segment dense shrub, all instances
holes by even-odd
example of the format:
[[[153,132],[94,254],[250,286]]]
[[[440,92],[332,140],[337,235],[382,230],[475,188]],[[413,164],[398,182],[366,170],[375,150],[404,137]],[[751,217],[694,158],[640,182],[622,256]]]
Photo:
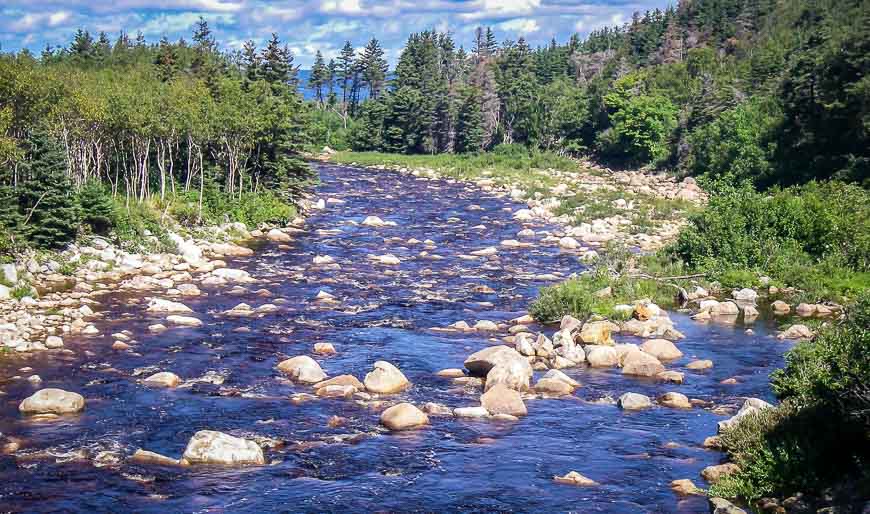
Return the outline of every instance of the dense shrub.
[[[91,231],[96,234],[105,235],[113,227],[116,220],[116,215],[114,202],[110,192],[103,184],[98,181],[90,181],[82,187],[78,194],[78,200],[82,222],[88,225]]]
[[[193,225],[205,223],[210,224],[221,224],[229,222],[242,222],[252,228],[264,223],[286,224],[296,216],[296,209],[271,191],[263,191],[255,193],[247,192],[233,197],[222,192],[216,187],[209,187],[203,192],[202,208],[200,213],[198,190],[179,194],[170,202],[170,211],[174,217],[183,224]]]
[[[867,279],[867,273],[870,269],[870,193],[858,187],[835,182],[816,183],[763,193],[757,192],[745,183],[739,187],[719,183],[714,185],[715,190],[707,209],[691,217],[689,225],[668,251],[693,268],[710,271],[716,276],[735,270],[746,270],[788,280],[790,284],[823,294],[832,292],[848,294],[859,288]]]

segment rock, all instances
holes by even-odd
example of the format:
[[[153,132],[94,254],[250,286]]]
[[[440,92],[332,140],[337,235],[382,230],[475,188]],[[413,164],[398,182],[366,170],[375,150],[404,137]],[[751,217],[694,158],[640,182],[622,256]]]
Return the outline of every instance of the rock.
[[[640,410],[648,408],[652,406],[651,400],[648,396],[641,394],[628,392],[621,395],[616,403],[622,410]]]
[[[534,388],[536,392],[559,396],[572,394],[574,390],[574,387],[568,383],[554,378],[542,378],[535,384]]]
[[[443,378],[457,378],[464,377],[465,373],[462,369],[454,368],[447,368],[449,369],[444,369],[437,372],[436,371],[436,375]]]
[[[253,281],[249,273],[243,270],[228,268],[220,268],[214,270],[212,273],[213,276],[228,282],[244,283]]]
[[[176,374],[169,372],[159,372],[154,374],[143,380],[143,385],[154,387],[166,387],[173,388],[177,386],[181,383],[181,379]]]
[[[544,375],[543,379],[553,379],[562,381],[574,388],[580,387],[581,384],[561,371],[555,369],[551,369]]]
[[[153,324],[148,326],[148,330],[153,333],[156,333],[164,331],[168,328],[162,324],[157,323],[159,324]]]
[[[483,405],[478,407],[462,407],[454,409],[453,413],[455,417],[478,418],[485,418],[490,416],[489,412]]]
[[[137,449],[135,453],[130,457],[130,461],[137,464],[150,465],[177,466],[181,464],[179,460],[164,456],[157,453],[141,449]]]
[[[519,391],[524,391],[528,389],[530,381],[531,375],[528,371],[528,361],[513,360],[506,363],[495,366],[487,374],[485,388],[487,391],[493,387],[500,384],[512,389]]]
[[[655,376],[659,373],[665,371],[664,367],[655,356],[640,351],[631,351],[626,354],[622,364],[622,373],[628,375],[633,375],[651,377]]]
[[[580,338],[585,344],[607,345],[611,346],[615,344],[611,336],[611,332],[613,327],[613,323],[606,321],[585,322],[580,332]]]
[[[709,369],[713,367],[713,360],[695,360],[686,364],[686,368],[692,370],[704,370]]]
[[[734,316],[738,315],[740,311],[738,305],[733,302],[729,301],[724,301],[726,302],[721,302],[714,306],[710,309],[710,313],[715,316]]]
[[[515,336],[514,343],[515,348],[517,352],[524,356],[535,356],[535,349],[529,335],[525,333],[520,333]]]
[[[683,354],[672,342],[665,339],[653,339],[643,343],[639,348],[644,352],[650,354],[660,360],[672,360],[682,357]]]
[[[745,302],[754,304],[757,300],[758,294],[756,291],[750,288],[744,288],[742,289],[733,291],[732,296],[735,300],[741,302]]]
[[[813,316],[816,312],[816,305],[804,303],[800,303],[795,310],[796,314],[801,317],[809,317]]]
[[[453,416],[453,410],[449,407],[443,404],[433,402],[429,402],[423,405],[423,411],[429,415],[436,416],[444,416],[448,417]]]
[[[149,312],[164,313],[189,313],[194,311],[182,303],[161,299],[155,298],[150,301],[146,310]]]
[[[764,409],[773,408],[772,405],[758,398],[747,398],[737,414],[728,419],[718,422],[718,432],[721,433],[735,425],[742,417],[759,412]]]
[[[581,245],[577,240],[572,237],[564,237],[559,240],[559,244],[560,248],[567,249],[578,249]]]
[[[67,414],[80,412],[84,409],[85,403],[84,399],[80,394],[53,388],[46,388],[38,391],[21,402],[19,406],[19,411],[24,414]]]
[[[560,322],[560,331],[564,331],[566,330],[570,333],[582,328],[583,322],[569,315],[564,315]]]
[[[385,221],[380,218],[376,216],[367,216],[361,224],[365,226],[379,227],[390,226],[395,226],[396,224],[395,222]]]
[[[190,464],[210,464],[239,466],[248,465],[265,465],[265,459],[262,449],[253,441],[240,438],[216,431],[202,430],[195,433],[188,443],[183,455],[183,461]]]
[[[428,424],[429,420],[427,415],[415,406],[409,403],[400,403],[385,410],[381,415],[380,422],[389,429],[394,431],[415,429]]]
[[[709,483],[714,484],[726,476],[740,471],[740,467],[736,464],[732,463],[726,463],[724,464],[708,466],[701,471],[701,476]]]
[[[316,255],[313,259],[313,264],[318,266],[325,265],[334,264],[335,262],[334,258],[330,256],[326,255]]]
[[[315,360],[308,356],[303,355],[284,360],[277,365],[278,369],[283,372],[289,375],[294,381],[313,384],[323,381],[327,376],[320,366]]]
[[[521,355],[514,349],[503,345],[499,345],[486,348],[475,353],[468,357],[464,362],[464,366],[472,374],[478,376],[486,376],[493,367],[500,365],[509,367],[512,362],[517,362],[519,367],[524,369],[526,375],[530,378],[533,374],[531,366],[526,358]]]
[[[784,339],[811,339],[814,335],[813,331],[804,325],[800,324],[795,324],[779,334],[777,338]]]
[[[554,476],[554,481],[558,483],[577,486],[596,486],[600,484],[575,471],[572,471],[563,476]]]
[[[167,322],[173,325],[193,327],[198,327],[203,325],[202,321],[196,318],[187,316],[171,315],[166,318]]]
[[[723,449],[722,444],[720,436],[710,436],[705,438],[702,444],[703,448],[714,449]]]
[[[790,313],[791,309],[788,304],[781,300],[777,300],[771,303],[771,307],[773,311],[776,315],[784,315]]]
[[[704,495],[704,492],[700,489],[689,479],[679,479],[671,482],[671,489],[677,494],[681,496],[698,495]]]
[[[363,383],[353,375],[346,374],[334,377],[330,379],[319,382],[312,386],[316,389],[332,386],[348,386],[353,387],[360,391],[366,389]]]
[[[62,348],[64,345],[63,341],[60,337],[56,336],[48,336],[45,341],[45,347],[51,349],[55,349]]]
[[[643,321],[653,319],[659,316],[661,312],[660,307],[648,300],[642,300],[634,303],[633,317],[638,320]]]
[[[292,241],[292,239],[290,235],[276,228],[277,229],[272,229],[267,232],[266,238],[274,242],[284,243]]]
[[[492,321],[486,320],[479,320],[474,325],[473,329],[479,331],[498,331],[498,325]]]
[[[691,409],[692,407],[691,403],[687,397],[680,393],[672,392],[668,392],[658,397],[658,403],[666,407],[681,409]]]
[[[0,267],[0,271],[2,271],[2,276],[5,282],[9,284],[16,284],[18,281],[18,272],[14,263],[8,263],[4,264]]]
[[[325,355],[331,355],[337,353],[334,347],[331,343],[315,343],[313,351],[318,354]]]
[[[749,305],[744,307],[743,311],[744,315],[744,322],[749,323],[753,322],[759,315],[759,311],[753,306]]]
[[[398,265],[402,262],[395,255],[391,254],[380,255],[380,256],[375,255],[368,257],[372,260],[384,265]]]
[[[394,394],[402,391],[408,388],[411,384],[405,376],[397,367],[390,363],[385,361],[378,361],[374,363],[374,369],[365,376],[364,383],[366,390],[370,392],[382,394]]]
[[[481,396],[481,405],[492,415],[503,414],[507,414],[515,416],[526,416],[527,410],[520,394],[520,393],[501,384],[499,384],[490,389]]]
[[[715,497],[709,499],[710,507],[710,514],[746,514],[746,511],[737,507],[727,500],[721,498]]]
[[[613,347],[607,346],[594,346],[592,347],[586,347],[586,361],[593,367],[611,367],[616,366],[619,362],[619,358],[617,352]]]
[[[665,382],[677,384],[682,384],[684,381],[684,374],[680,372],[674,371],[664,371],[657,374],[656,377],[659,380]]]

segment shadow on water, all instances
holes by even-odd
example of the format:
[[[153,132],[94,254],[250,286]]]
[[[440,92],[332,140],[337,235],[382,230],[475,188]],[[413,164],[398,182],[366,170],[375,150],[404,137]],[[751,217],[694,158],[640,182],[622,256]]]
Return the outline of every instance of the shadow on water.
[[[688,477],[701,484],[700,469],[720,461],[722,455],[698,447],[722,418],[703,408],[682,411],[660,408],[626,414],[610,403],[592,401],[632,391],[654,396],[670,390],[719,404],[744,396],[769,397],[768,373],[780,363],[786,346],[770,337],[771,326],[755,326],[756,335],[746,336],[741,326],[701,325],[674,314],[676,324],[688,337],[678,344],[685,356],[667,367],[687,371],[686,384],[675,386],[622,377],[617,370],[565,369],[584,385],[572,398],[528,401],[529,416],[516,423],[468,421],[432,417],[432,426],[414,433],[390,434],[378,428],[378,412],[345,400],[322,400],[293,404],[289,395],[310,390],[282,379],[274,367],[281,358],[310,352],[314,342],[333,342],[339,354],[318,359],[329,376],[350,373],[362,378],[375,360],[388,360],[399,366],[415,386],[397,398],[414,402],[439,401],[452,407],[476,405],[479,391],[461,389],[432,374],[441,368],[461,366],[466,355],[492,342],[483,334],[451,334],[429,330],[461,320],[505,320],[521,315],[543,282],[535,274],[558,273],[564,276],[581,269],[577,256],[550,246],[499,249],[498,256],[468,260],[459,256],[514,238],[521,228],[510,216],[520,206],[493,194],[470,190],[464,185],[345,167],[321,166],[320,197],[339,200],[307,219],[306,232],[284,249],[266,243],[254,257],[232,261],[231,266],[246,269],[260,281],[239,294],[203,287],[206,295],[184,301],[206,322],[203,327],[150,334],[146,326],[161,319],[144,312],[148,294],[118,293],[101,298],[106,321],[97,322],[101,336],[66,341],[75,354],[47,353],[0,362],[0,377],[38,373],[46,386],[81,392],[88,400],[84,414],[49,423],[30,422],[18,414],[17,404],[36,389],[23,379],[7,379],[0,400],[0,432],[24,441],[16,455],[0,456],[0,511],[212,512],[327,511],[706,512],[706,502],[700,498],[679,499],[669,489],[670,480]],[[192,434],[203,428],[285,443],[266,451],[271,466],[243,469],[154,467],[123,462],[138,447],[178,458]],[[136,379],[167,369],[185,378],[185,385],[173,390],[146,389]],[[259,318],[227,318],[219,314],[243,301],[253,306],[276,302],[281,311]],[[553,484],[551,476],[575,469],[601,483],[600,487],[582,488]],[[111,334],[124,329],[134,333],[134,352],[113,352]],[[681,369],[695,358],[711,358],[716,366],[705,373]],[[324,270],[311,265],[314,255],[331,255],[342,269]],[[356,225],[369,215],[396,222],[396,227],[373,228]],[[374,264],[367,256],[389,253],[403,260],[399,267]],[[321,289],[337,297],[338,305],[323,305],[312,300]],[[348,419],[342,427],[330,428],[326,422],[334,414]],[[719,381],[737,376],[738,385],[721,385]]]

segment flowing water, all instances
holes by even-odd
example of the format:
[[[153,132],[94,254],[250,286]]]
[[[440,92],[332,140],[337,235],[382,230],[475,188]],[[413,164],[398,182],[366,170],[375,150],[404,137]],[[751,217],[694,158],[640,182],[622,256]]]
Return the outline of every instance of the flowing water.
[[[118,293],[101,297],[101,337],[65,338],[74,355],[52,352],[0,360],[0,432],[24,440],[16,454],[0,456],[0,511],[223,512],[507,511],[524,512],[707,512],[704,498],[679,499],[668,487],[671,480],[689,477],[701,486],[700,469],[719,462],[723,455],[699,447],[723,417],[702,408],[686,410],[655,408],[631,414],[599,399],[632,391],[654,396],[670,390],[722,405],[743,396],[769,397],[768,373],[780,363],[786,346],[770,337],[771,327],[760,321],[749,336],[741,326],[699,324],[678,313],[671,316],[687,337],[677,344],[685,356],[667,367],[679,370],[693,358],[711,358],[716,366],[707,372],[686,372],[686,384],[677,386],[621,376],[618,369],[566,369],[584,385],[571,398],[528,400],[528,416],[514,423],[431,417],[431,426],[415,432],[391,434],[378,427],[378,412],[347,400],[316,400],[295,405],[288,397],[311,389],[287,382],[274,367],[287,356],[310,354],[314,342],[333,342],[339,354],[317,359],[330,376],[350,373],[362,378],[377,359],[395,363],[415,385],[395,398],[419,404],[433,400],[453,407],[478,405],[479,390],[461,388],[433,374],[439,369],[462,366],[465,356],[494,342],[483,333],[448,333],[431,330],[463,319],[504,321],[523,314],[549,273],[566,276],[583,268],[576,256],[551,245],[515,249],[500,247],[497,256],[470,260],[459,256],[513,238],[521,228],[510,216],[521,204],[461,184],[418,179],[393,173],[322,165],[319,197],[343,200],[313,214],[288,249],[263,243],[254,256],[229,262],[259,279],[246,293],[228,294],[228,286],[204,290],[208,295],[184,300],[206,324],[199,328],[175,328],[154,336],[146,328],[161,319],[144,312],[148,294]],[[287,442],[265,452],[272,465],[240,469],[209,467],[175,468],[132,464],[124,461],[137,447],[179,458],[194,431],[212,429],[250,438],[263,437]],[[25,380],[7,377],[40,374],[44,386],[80,392],[88,399],[84,413],[50,422],[31,421],[17,413],[17,404],[36,389]],[[222,317],[219,313],[243,301],[253,306],[276,302],[281,311],[258,319]],[[138,379],[164,369],[180,375],[186,383],[177,389],[148,389]],[[575,469],[602,485],[584,488],[555,484],[551,478]],[[111,351],[111,333],[130,329],[136,341],[134,353]],[[341,270],[322,270],[311,265],[314,255],[334,256]],[[367,255],[391,253],[403,260],[397,267],[371,263]],[[396,223],[395,227],[373,228],[355,224],[371,214]],[[334,306],[312,301],[321,289],[341,301]],[[345,425],[331,429],[326,422],[334,414],[348,419]],[[423,245],[406,243],[411,238],[436,242],[425,256]],[[721,385],[719,381],[737,376],[738,385]],[[531,224],[535,230],[557,230],[551,226]]]

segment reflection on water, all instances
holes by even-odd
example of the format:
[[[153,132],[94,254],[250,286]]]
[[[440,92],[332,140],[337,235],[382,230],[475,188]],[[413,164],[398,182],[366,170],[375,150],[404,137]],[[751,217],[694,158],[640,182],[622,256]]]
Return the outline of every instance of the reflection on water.
[[[309,354],[315,342],[333,342],[339,354],[318,360],[329,375],[350,373],[362,378],[376,359],[393,361],[415,385],[397,398],[419,403],[436,400],[452,407],[476,405],[479,392],[462,389],[432,374],[441,368],[462,366],[465,356],[489,343],[485,334],[453,334],[428,330],[462,320],[505,320],[521,315],[542,284],[534,275],[556,273],[565,276],[582,268],[576,256],[552,246],[499,249],[498,255],[471,260],[460,256],[516,237],[522,227],[511,220],[511,210],[521,207],[495,195],[469,191],[462,185],[344,167],[321,166],[320,197],[338,200],[308,219],[306,230],[286,250],[265,243],[253,257],[232,262],[261,281],[242,292],[202,287],[207,296],[183,300],[206,322],[203,327],[150,334],[146,327],[159,319],[145,313],[145,295],[120,294],[102,299],[109,321],[97,322],[104,337],[66,341],[77,355],[45,354],[0,361],[0,377],[10,377],[28,365],[44,379],[42,386],[78,391],[88,399],[84,414],[49,423],[29,422],[17,413],[17,404],[35,389],[24,380],[8,380],[0,397],[0,432],[23,440],[16,455],[0,457],[0,511],[211,512],[322,511],[458,511],[707,512],[702,498],[679,499],[669,489],[670,480],[689,477],[701,486],[700,470],[719,461],[722,455],[698,447],[722,417],[702,408],[685,411],[661,408],[626,414],[602,399],[632,391],[654,396],[671,389],[720,405],[742,396],[769,397],[768,373],[779,364],[786,346],[770,337],[765,325],[748,337],[741,327],[700,325],[678,314],[672,317],[687,338],[677,344],[686,356],[668,366],[676,370],[695,358],[712,358],[715,368],[703,373],[687,371],[685,385],[673,386],[624,377],[616,370],[564,369],[583,384],[574,397],[529,401],[529,416],[515,423],[458,420],[432,417],[432,426],[414,433],[390,434],[378,428],[378,411],[346,400],[317,400],[294,405],[289,395],[310,390],[285,381],[274,368],[286,356]],[[273,447],[266,451],[270,466],[244,469],[152,467],[123,462],[138,447],[179,458],[193,432],[208,428],[251,438]],[[181,375],[186,384],[174,390],[146,389],[136,379],[163,369]],[[222,317],[219,313],[241,303],[279,305],[280,311],[258,319]],[[554,484],[551,477],[574,469],[601,483],[600,487],[582,488]],[[111,333],[131,330],[136,354],[111,351]],[[331,255],[341,268],[330,270],[311,264],[315,255]],[[368,215],[397,223],[380,229],[357,225]],[[386,267],[366,257],[391,253],[403,262]],[[314,302],[320,290],[333,294],[339,303]],[[327,422],[335,414],[347,420],[334,429]],[[719,385],[719,381],[737,376],[738,385]],[[555,228],[533,224],[536,231]]]

